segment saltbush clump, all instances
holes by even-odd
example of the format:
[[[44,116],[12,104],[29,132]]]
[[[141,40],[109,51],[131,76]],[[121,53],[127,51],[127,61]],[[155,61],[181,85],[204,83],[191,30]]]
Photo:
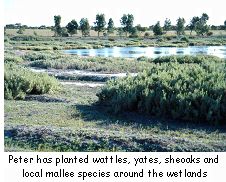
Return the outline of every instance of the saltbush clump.
[[[26,68],[10,63],[5,63],[4,74],[4,98],[7,99],[24,99],[27,93],[28,94],[42,94],[57,91],[60,87],[59,83],[55,78],[51,77],[46,74],[35,73]]]
[[[173,62],[175,63],[168,63],[156,64],[147,71],[142,72],[135,77],[127,76],[129,77],[109,81],[105,87],[97,94],[100,102],[109,105],[115,113],[126,111],[138,111],[142,113],[146,113],[154,116],[158,116],[166,118],[177,119],[196,122],[207,122],[213,124],[226,124],[226,66],[222,64],[221,69],[215,66],[216,63],[208,63],[209,67],[205,67],[198,64],[192,64]]]
[[[4,63],[8,63],[11,62],[15,63],[19,63],[23,62],[23,59],[19,56],[7,54],[4,56]]]
[[[55,59],[63,56],[60,56],[62,55],[56,53],[55,51],[55,53],[48,51],[43,51],[39,52],[30,52],[24,55],[23,58],[24,60],[29,61],[44,60],[51,59]]]

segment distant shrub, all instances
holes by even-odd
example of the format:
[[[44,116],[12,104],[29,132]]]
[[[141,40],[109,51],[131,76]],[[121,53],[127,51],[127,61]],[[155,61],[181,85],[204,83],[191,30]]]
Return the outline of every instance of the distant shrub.
[[[186,37],[182,37],[180,40],[182,41],[189,42],[189,39]]]
[[[163,42],[164,41],[164,37],[158,36],[157,38],[157,42]]]
[[[11,62],[15,63],[19,63],[23,62],[23,59],[21,57],[14,55],[7,55],[7,53],[4,57],[4,62],[7,63]]]
[[[31,45],[33,46],[17,46],[16,48],[20,50],[27,50],[38,51],[53,50],[53,48],[49,46],[35,46]]]
[[[19,36],[15,36],[11,38],[10,39],[10,40],[17,41],[37,41],[41,39],[39,38],[34,36],[22,35],[17,35]]]
[[[4,98],[7,99],[24,99],[27,93],[28,94],[42,94],[51,92],[55,91],[59,89],[59,83],[56,79],[45,74],[34,73],[26,68],[13,64],[6,63],[5,65],[4,72]]]
[[[168,36],[166,36],[166,40],[170,41],[170,40],[174,39],[172,37]]]
[[[61,57],[59,54],[51,52],[45,51],[41,51],[43,52],[33,52],[25,53],[27,54],[23,55],[23,59],[27,61],[32,61],[41,60],[45,60],[50,59],[57,58]]]
[[[9,42],[9,38],[5,36],[4,38],[4,42]]]
[[[213,124],[226,124],[226,76],[226,67],[216,67],[214,61],[206,67],[196,64],[188,64],[170,63],[157,64],[135,77],[127,76],[129,77],[109,81],[97,95],[99,98],[99,102],[109,105],[112,109],[113,112],[117,113],[125,111],[139,111],[139,112],[161,117],[174,119],[178,119],[195,122],[207,122]]]
[[[114,38],[110,38],[107,40],[111,41],[115,41],[115,39]]]
[[[112,73],[123,72],[138,72],[143,70],[149,66],[154,63],[152,63],[143,61],[139,62],[135,60],[119,58],[115,58],[91,57],[83,58],[76,56],[64,56],[66,57],[61,57],[53,59],[41,60],[34,61],[29,64],[29,66],[43,68],[66,69],[87,70],[91,71]]]
[[[149,32],[145,32],[144,37],[146,38],[150,37],[150,33]]]
[[[144,56],[140,56],[142,57],[138,57],[137,60],[138,61],[146,61],[147,62],[151,60],[152,59]]]
[[[185,55],[181,56],[165,56],[159,57],[153,60],[154,63],[163,63],[176,62],[181,64],[188,63],[192,63],[201,64],[199,65],[206,63],[212,63],[210,62],[220,63],[220,62],[224,63],[224,60],[215,56],[205,55],[200,55],[194,56],[188,55]]]
[[[213,34],[213,32],[209,32],[208,31],[207,36],[212,36]]]

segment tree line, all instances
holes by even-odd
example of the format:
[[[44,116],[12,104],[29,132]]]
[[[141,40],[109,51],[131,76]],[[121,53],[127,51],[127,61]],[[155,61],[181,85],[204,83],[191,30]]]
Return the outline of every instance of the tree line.
[[[90,29],[93,28],[97,32],[99,37],[101,32],[107,35],[112,34],[116,29],[119,35],[125,34],[126,38],[130,33],[130,36],[134,37],[138,36],[138,32],[144,32],[148,30],[148,27],[142,27],[139,23],[137,26],[133,26],[134,20],[134,16],[131,14],[125,14],[121,17],[120,21],[121,27],[118,28],[114,27],[114,22],[112,18],[109,19],[107,24],[104,14],[96,14],[96,20],[93,27],[91,27],[87,18],[82,18],[78,24],[75,20],[70,21],[63,29],[60,25],[61,19],[61,15],[54,16],[54,20],[55,24],[52,30],[55,32],[55,36],[65,36],[77,34],[77,30],[81,30],[83,36],[90,36]],[[175,30],[178,35],[184,35],[186,30],[190,30],[191,35],[194,30],[197,35],[211,35],[211,26],[208,25],[207,22],[209,20],[209,16],[204,12],[200,17],[196,16],[192,18],[187,26],[184,26],[186,22],[184,18],[180,17],[178,18],[175,26],[171,25],[171,20],[167,18],[164,22],[163,28],[161,25],[159,20],[155,25],[149,27],[149,29],[153,31],[154,35],[159,36],[157,35],[162,35],[166,33],[170,30]],[[225,19],[223,29],[226,30],[226,21]],[[216,25],[215,28],[216,30]]]
[[[185,34],[185,30],[190,30],[190,35],[194,31],[198,35],[211,35],[210,30],[226,30],[226,20],[224,21],[224,25],[218,26],[211,25],[206,24],[210,17],[204,12],[200,17],[196,16],[192,18],[187,26],[184,26],[186,22],[184,18],[180,17],[176,20],[176,25],[172,25],[170,19],[166,18],[162,27],[159,20],[156,24],[149,27],[143,27],[139,24],[134,27],[134,16],[131,14],[123,14],[120,20],[121,27],[115,27],[113,19],[111,17],[106,23],[105,14],[97,14],[96,19],[92,27],[87,18],[83,18],[78,22],[73,19],[64,27],[61,26],[61,15],[54,15],[54,26],[50,27],[43,26],[37,27],[40,29],[51,28],[54,32],[54,36],[71,36],[78,33],[78,30],[80,30],[83,36],[89,36],[91,29],[95,30],[98,34],[99,38],[101,31],[105,35],[111,35],[116,29],[120,36],[124,34],[127,38],[128,34],[132,37],[138,37],[139,32],[144,32],[151,29],[156,36],[162,35],[168,33],[166,32],[172,30],[176,31],[177,35],[181,35]],[[16,28],[20,34],[26,29],[24,28],[29,28],[27,25],[22,25],[19,23],[14,24],[9,24],[4,27],[7,28]],[[144,34],[148,36],[148,31]],[[31,27],[32,29],[36,27]]]

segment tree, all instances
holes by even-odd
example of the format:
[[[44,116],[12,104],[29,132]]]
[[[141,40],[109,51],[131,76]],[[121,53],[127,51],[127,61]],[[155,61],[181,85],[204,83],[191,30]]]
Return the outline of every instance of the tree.
[[[171,20],[166,18],[165,22],[164,23],[163,30],[167,32],[168,31],[170,30],[171,26]]]
[[[21,26],[17,32],[19,34],[23,34],[23,33],[25,30],[25,28]]]
[[[72,37],[73,34],[77,34],[78,26],[78,25],[77,21],[73,20],[67,24],[66,28],[68,32]]]
[[[226,19],[224,22],[224,28],[226,31]]]
[[[194,16],[190,22],[189,27],[190,31],[190,35],[191,35],[193,30],[195,30],[196,25],[199,20],[199,17],[195,16]]]
[[[144,32],[148,29],[146,27],[142,27],[139,23],[136,27],[138,31],[143,32]]]
[[[124,14],[121,19],[120,22],[123,27],[123,31],[126,33],[126,37],[127,37],[127,33],[131,33],[133,26],[133,24],[134,18],[132,14],[127,14],[129,15]]]
[[[108,34],[115,32],[114,31],[114,23],[112,18],[110,18],[108,24],[107,28]]]
[[[146,27],[142,27],[140,24],[136,25],[135,27],[137,30],[137,34],[141,32],[144,32],[148,29]]]
[[[207,24],[207,22],[209,18],[209,16],[205,13],[203,13],[201,17],[200,16],[199,21],[197,21],[195,26],[195,30],[197,34],[198,35],[202,35],[203,37],[203,35],[208,33],[210,28]]]
[[[135,27],[134,26],[131,30],[130,34],[131,33],[132,34],[128,37],[135,38],[139,37],[137,28]]]
[[[103,14],[97,14],[96,17],[96,22],[94,22],[95,26],[94,29],[96,29],[94,30],[98,32],[98,36],[99,38],[99,33],[105,30],[104,29],[104,28],[106,24],[105,17],[105,15]]]
[[[54,18],[54,22],[55,24],[53,28],[53,29],[55,33],[55,36],[61,36],[62,30],[60,23],[61,23],[61,16],[60,15],[56,16],[55,14]]]
[[[161,26],[160,27],[160,22],[158,21],[153,27],[153,32],[155,36],[162,35],[163,34],[163,30]]]
[[[84,36],[88,36],[90,33],[90,26],[87,18],[82,18],[80,21],[80,28],[82,32],[83,37]]]
[[[184,28],[185,20],[184,18],[180,18],[180,16],[177,20],[176,29],[177,35],[183,35],[184,34],[185,26]]]

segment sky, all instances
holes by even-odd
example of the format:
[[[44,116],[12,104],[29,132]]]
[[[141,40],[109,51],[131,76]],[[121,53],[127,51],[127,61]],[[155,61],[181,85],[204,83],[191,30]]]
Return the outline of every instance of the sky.
[[[61,15],[61,25],[64,26],[74,18],[78,23],[82,17],[88,18],[91,26],[95,20],[96,14],[104,12],[107,22],[109,18],[113,18],[115,26],[120,26],[120,19],[123,14],[134,14],[134,25],[140,24],[143,26],[149,26],[154,24],[159,20],[162,26],[166,17],[171,20],[172,24],[176,24],[177,17],[184,17],[188,25],[193,16],[201,16],[203,12],[208,14],[210,18],[207,24],[214,25],[222,25],[226,19],[225,0],[4,0],[4,24],[22,23],[23,25],[34,26],[38,26],[45,25],[50,26],[54,25],[53,15]]]

